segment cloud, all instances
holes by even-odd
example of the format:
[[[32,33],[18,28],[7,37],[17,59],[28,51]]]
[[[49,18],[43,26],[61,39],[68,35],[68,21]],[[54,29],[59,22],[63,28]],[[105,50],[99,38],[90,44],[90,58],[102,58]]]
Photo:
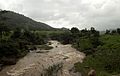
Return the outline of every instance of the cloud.
[[[75,26],[81,28],[79,29],[85,28],[89,28],[93,26],[98,29],[101,30],[107,29],[120,27],[120,0],[1,0],[0,4],[0,8],[5,9],[12,10],[23,14],[38,21],[42,21],[49,24],[54,27],[67,27],[69,28]]]

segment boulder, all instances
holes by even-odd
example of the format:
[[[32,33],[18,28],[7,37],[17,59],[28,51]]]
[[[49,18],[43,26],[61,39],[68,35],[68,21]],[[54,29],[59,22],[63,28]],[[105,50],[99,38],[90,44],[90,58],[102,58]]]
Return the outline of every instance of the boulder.
[[[96,71],[93,69],[88,72],[88,76],[96,76]]]

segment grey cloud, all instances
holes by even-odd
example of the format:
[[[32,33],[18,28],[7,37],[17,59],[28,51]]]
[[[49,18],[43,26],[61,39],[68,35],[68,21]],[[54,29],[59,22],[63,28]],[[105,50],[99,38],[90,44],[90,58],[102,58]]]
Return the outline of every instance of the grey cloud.
[[[7,9],[9,9],[26,15],[27,16],[32,18],[38,21],[42,21],[47,23],[51,25],[51,26],[58,27],[59,24],[59,27],[69,27],[69,28],[73,26],[79,27],[80,29],[85,28],[90,28],[92,26],[96,27],[97,29],[102,30],[108,28],[113,28],[120,27],[120,8],[120,1],[118,0],[18,0],[11,0],[11,2],[6,6],[5,4],[1,3],[0,4],[0,8]],[[0,0],[4,2],[6,1],[2,0]]]

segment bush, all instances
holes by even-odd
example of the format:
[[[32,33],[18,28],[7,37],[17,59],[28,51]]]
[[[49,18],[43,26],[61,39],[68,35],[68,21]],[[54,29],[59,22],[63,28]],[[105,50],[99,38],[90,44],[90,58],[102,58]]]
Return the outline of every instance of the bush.
[[[11,41],[6,41],[8,42],[4,42],[0,44],[0,64],[9,65],[7,64],[11,65],[9,64],[15,64],[17,62],[18,58],[22,57],[26,55],[28,51],[23,48],[21,50],[20,46],[21,47],[19,43],[14,41],[15,42]]]

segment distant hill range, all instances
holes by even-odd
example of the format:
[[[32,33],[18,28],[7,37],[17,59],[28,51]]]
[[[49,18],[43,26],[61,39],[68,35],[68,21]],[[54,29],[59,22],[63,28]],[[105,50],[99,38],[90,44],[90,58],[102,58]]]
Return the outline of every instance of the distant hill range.
[[[19,28],[33,30],[53,30],[54,28],[44,23],[35,21],[31,19],[30,18],[25,16],[11,11],[1,10],[0,11],[0,22],[2,22],[3,23],[11,29]]]

